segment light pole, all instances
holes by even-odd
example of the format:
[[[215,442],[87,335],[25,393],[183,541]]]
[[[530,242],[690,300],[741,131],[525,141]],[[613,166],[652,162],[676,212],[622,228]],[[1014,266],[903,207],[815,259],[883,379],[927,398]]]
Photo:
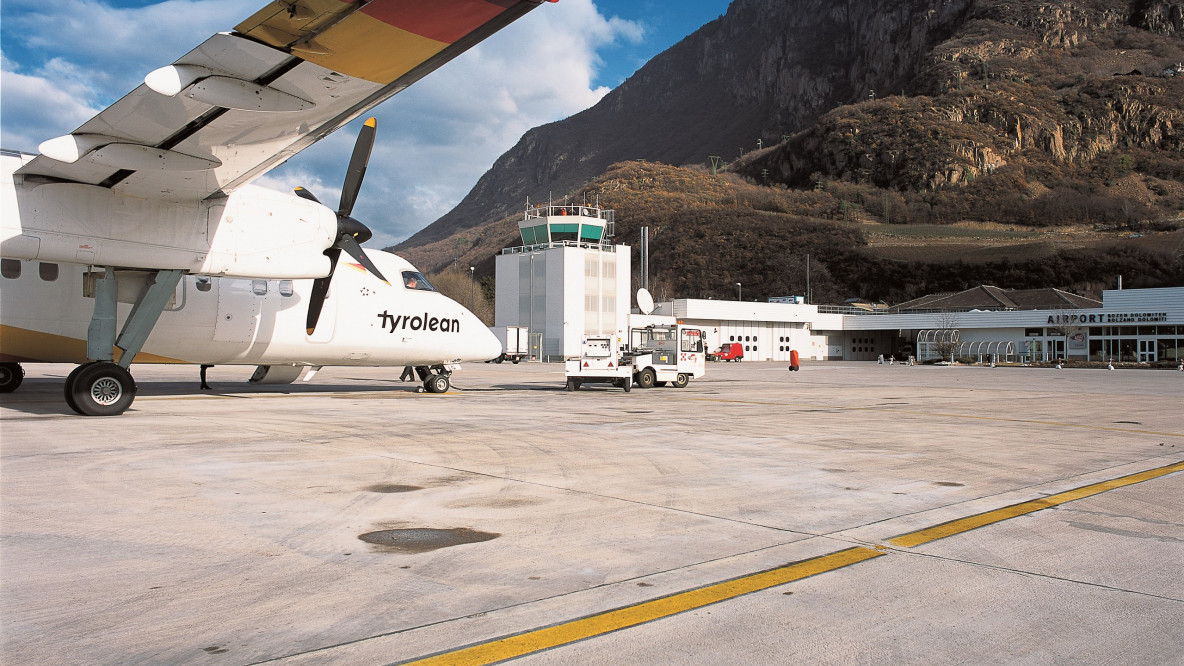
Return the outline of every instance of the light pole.
[[[738,301],[742,301],[742,287],[740,282],[736,282],[735,285],[737,286],[738,292]]]
[[[470,266],[471,286],[470,311],[473,311],[475,307],[475,267]]]

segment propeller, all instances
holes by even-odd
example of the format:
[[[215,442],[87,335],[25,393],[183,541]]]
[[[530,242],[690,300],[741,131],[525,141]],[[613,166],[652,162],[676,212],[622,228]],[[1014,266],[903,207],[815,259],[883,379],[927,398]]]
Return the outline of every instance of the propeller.
[[[374,141],[376,130],[376,120],[372,117],[365,122],[357,138],[342,190],[337,216],[337,237],[333,245],[323,253],[330,259],[331,266],[329,274],[314,281],[306,323],[306,333],[311,336],[316,328],[342,249],[369,272],[384,282],[390,284],[378,269],[362,250],[361,245],[374,235],[368,227],[351,216],[364,177]],[[302,198],[317,203],[321,203],[314,195],[303,187],[297,187],[294,192]]]

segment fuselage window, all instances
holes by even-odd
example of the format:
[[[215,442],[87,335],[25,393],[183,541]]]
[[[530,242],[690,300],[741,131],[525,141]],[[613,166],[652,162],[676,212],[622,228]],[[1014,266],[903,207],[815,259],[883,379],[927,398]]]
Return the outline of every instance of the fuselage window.
[[[0,260],[0,275],[8,279],[16,279],[20,277],[21,273],[21,261],[16,259],[6,259],[8,258]]]
[[[42,280],[51,282],[57,280],[59,275],[59,266],[55,263],[47,263],[43,262],[39,264],[39,275]]]
[[[426,279],[421,273],[413,271],[403,271],[402,276],[406,289],[435,292],[436,290]]]
[[[198,277],[194,279],[196,288],[199,292],[209,292],[212,287],[212,282],[210,277]]]
[[[281,280],[279,283],[279,293],[284,297],[290,297],[294,295],[294,288],[292,280]]]
[[[258,296],[263,296],[267,294],[268,290],[268,282],[265,280],[252,280],[252,292]]]

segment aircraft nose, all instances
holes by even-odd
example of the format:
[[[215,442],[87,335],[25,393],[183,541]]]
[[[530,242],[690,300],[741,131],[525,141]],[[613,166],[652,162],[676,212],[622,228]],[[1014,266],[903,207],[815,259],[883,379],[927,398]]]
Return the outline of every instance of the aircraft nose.
[[[496,336],[481,321],[476,320],[477,328],[474,335],[469,336],[465,360],[472,361],[485,361],[494,359],[500,356],[502,352],[502,345]]]

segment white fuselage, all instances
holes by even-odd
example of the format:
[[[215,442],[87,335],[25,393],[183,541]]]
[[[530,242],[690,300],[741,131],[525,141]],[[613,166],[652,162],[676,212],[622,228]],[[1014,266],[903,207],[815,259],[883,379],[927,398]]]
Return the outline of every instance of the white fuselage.
[[[500,342],[473,313],[440,293],[406,288],[401,274],[417,270],[401,257],[379,251],[366,253],[391,283],[387,285],[343,255],[337,268],[315,332],[307,336],[305,325],[312,280],[295,280],[183,277],[170,304],[162,314],[135,363],[163,363],[346,366],[426,365],[495,359],[501,352]],[[95,300],[84,295],[87,266],[20,260],[20,276],[0,278],[0,361],[85,363],[87,334]],[[119,321],[126,319],[139,284],[121,273]],[[5,263],[10,270],[18,263],[9,258]]]

